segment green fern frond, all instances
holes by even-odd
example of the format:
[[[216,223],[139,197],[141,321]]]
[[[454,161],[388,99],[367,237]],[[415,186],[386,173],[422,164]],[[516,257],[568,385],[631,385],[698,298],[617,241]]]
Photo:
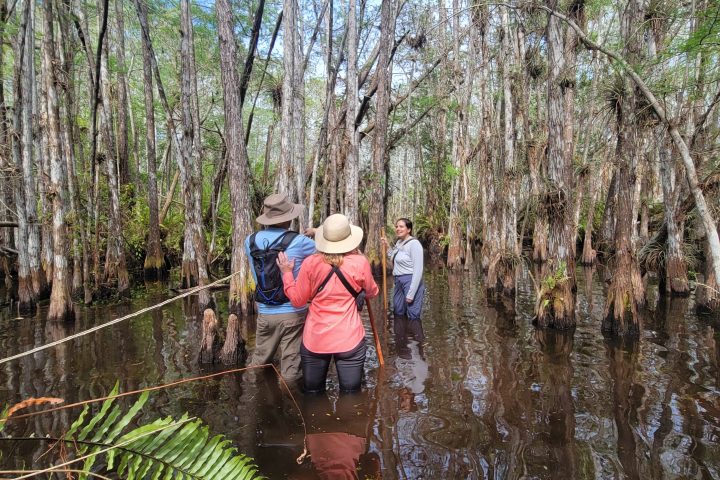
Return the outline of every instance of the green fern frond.
[[[87,479],[96,462],[103,461],[103,470],[116,472],[120,478],[133,479],[244,479],[251,480],[263,478],[259,473],[251,458],[238,453],[229,440],[220,435],[211,437],[209,429],[201,420],[192,418],[185,414],[177,421],[169,417],[156,420],[151,423],[133,428],[127,428],[147,402],[149,394],[145,391],[125,413],[111,398],[103,402],[99,412],[88,419],[89,407],[85,407],[62,440],[77,447],[77,456],[85,458],[80,479]],[[109,396],[114,397],[118,392],[117,384]]]

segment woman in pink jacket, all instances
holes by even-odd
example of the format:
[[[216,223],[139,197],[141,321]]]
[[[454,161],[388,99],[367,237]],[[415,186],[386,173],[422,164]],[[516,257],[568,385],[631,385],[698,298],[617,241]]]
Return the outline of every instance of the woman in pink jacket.
[[[337,214],[329,216],[315,232],[316,249],[319,253],[306,258],[302,264],[296,280],[291,272],[295,261],[289,261],[283,253],[279,254],[278,263],[283,275],[284,292],[296,308],[311,302],[304,328],[301,349],[301,362],[306,392],[321,392],[325,390],[327,372],[331,361],[335,360],[341,392],[352,392],[360,389],[366,352],[365,333],[358,306],[362,301],[362,297],[372,298],[378,295],[378,287],[372,276],[369,261],[357,251],[363,237],[362,229],[351,224],[344,215]]]

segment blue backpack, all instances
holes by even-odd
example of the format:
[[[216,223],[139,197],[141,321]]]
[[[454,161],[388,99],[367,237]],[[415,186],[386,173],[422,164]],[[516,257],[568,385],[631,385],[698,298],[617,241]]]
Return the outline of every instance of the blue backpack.
[[[283,287],[282,274],[276,262],[279,253],[285,251],[298,234],[298,232],[288,231],[281,235],[275,240],[264,248],[259,248],[255,242],[256,232],[249,238],[250,254],[257,281],[254,297],[257,302],[262,304],[275,306],[287,303],[289,300],[285,294]]]

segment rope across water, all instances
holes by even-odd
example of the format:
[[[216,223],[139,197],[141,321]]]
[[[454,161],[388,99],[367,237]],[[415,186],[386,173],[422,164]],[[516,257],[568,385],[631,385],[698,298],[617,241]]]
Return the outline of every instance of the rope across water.
[[[192,288],[186,292],[164,301],[152,306],[145,308],[133,313],[110,321],[75,334],[65,337],[61,339],[6,358],[0,359],[0,365],[38,352],[78,338],[116,324],[131,318],[136,317],[145,313],[166,305],[180,299],[196,293],[208,288],[225,282],[240,272],[236,272],[209,284]]]

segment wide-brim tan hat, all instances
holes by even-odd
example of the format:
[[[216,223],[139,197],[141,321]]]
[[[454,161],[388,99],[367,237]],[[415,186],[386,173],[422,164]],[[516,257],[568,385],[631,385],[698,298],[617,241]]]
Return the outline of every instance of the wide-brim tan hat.
[[[286,194],[273,194],[264,199],[263,212],[256,220],[259,224],[266,225],[273,225],[290,221],[298,217],[303,211],[305,207],[303,205],[290,202]]]
[[[363,231],[360,227],[350,224],[348,218],[341,214],[335,214],[328,217],[320,227],[318,227],[315,233],[315,242],[316,248],[319,252],[331,254],[340,254],[349,252],[357,248],[363,240]]]

